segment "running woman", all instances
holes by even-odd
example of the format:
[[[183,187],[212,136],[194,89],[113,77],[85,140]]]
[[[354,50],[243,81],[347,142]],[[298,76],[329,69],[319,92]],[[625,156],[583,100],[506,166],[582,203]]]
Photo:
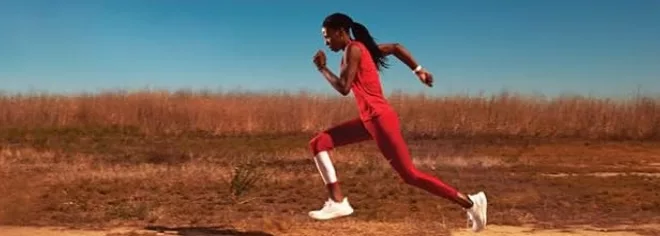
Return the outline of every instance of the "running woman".
[[[389,162],[405,183],[422,189],[437,196],[445,198],[462,207],[467,213],[468,220],[472,222],[471,230],[477,232],[485,228],[487,220],[487,196],[482,192],[467,196],[440,180],[417,169],[413,164],[407,145],[402,136],[398,115],[384,97],[380,82],[379,71],[388,66],[385,61],[387,55],[393,55],[407,65],[425,86],[432,87],[433,79],[432,75],[418,64],[404,47],[399,43],[377,44],[364,25],[353,21],[350,17],[342,13],[335,13],[326,17],[322,25],[322,33],[326,45],[334,52],[344,51],[339,77],[326,67],[326,56],[320,49],[313,58],[314,64],[327,81],[343,96],[353,92],[359,111],[359,116],[318,133],[309,143],[316,166],[328,191],[329,196],[322,209],[309,212],[309,216],[318,220],[327,220],[352,214],[354,210],[340,189],[337,175],[329,154],[332,149],[342,146],[369,140],[374,140],[382,154]],[[349,35],[350,30],[354,38]]]

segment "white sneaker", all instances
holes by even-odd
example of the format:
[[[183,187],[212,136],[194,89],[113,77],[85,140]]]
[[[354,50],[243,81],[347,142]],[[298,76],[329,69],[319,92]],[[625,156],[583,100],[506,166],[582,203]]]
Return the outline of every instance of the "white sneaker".
[[[353,213],[353,209],[349,203],[346,197],[340,202],[336,202],[329,198],[324,204],[323,208],[319,210],[309,212],[309,216],[317,220],[326,220],[333,219],[339,217],[347,216]]]
[[[480,192],[473,195],[468,195],[468,197],[473,203],[473,207],[469,209],[466,209],[468,217],[468,221],[472,223],[471,230],[474,232],[478,232],[482,230],[486,227],[487,221],[487,200],[486,196],[484,192]]]

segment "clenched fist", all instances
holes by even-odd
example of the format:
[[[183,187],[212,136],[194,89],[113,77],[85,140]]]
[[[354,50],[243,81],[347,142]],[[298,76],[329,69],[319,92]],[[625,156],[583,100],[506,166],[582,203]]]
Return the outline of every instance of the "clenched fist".
[[[314,56],[313,59],[313,61],[317,68],[318,69],[324,68],[326,65],[326,57],[325,53],[321,50],[318,50]]]
[[[429,72],[426,70],[422,68],[421,70],[415,73],[421,82],[425,84],[429,87],[432,87],[433,85],[433,75]]]

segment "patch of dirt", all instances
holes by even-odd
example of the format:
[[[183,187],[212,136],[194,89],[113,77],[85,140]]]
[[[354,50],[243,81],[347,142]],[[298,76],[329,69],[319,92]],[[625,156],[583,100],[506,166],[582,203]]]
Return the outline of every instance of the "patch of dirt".
[[[594,172],[592,173],[555,173],[549,174],[545,173],[541,174],[542,176],[547,177],[553,177],[557,178],[568,177],[588,176],[597,177],[602,177],[604,178],[609,177],[628,176],[632,176],[653,177],[660,178],[660,173],[637,172]]]
[[[145,229],[129,228],[117,228],[101,230],[86,230],[51,227],[26,227],[0,226],[0,230],[3,236],[161,236],[171,236],[175,235],[184,236],[239,236],[300,235],[342,235],[346,234],[355,235],[413,235],[418,233],[425,232],[412,224],[403,225],[399,224],[375,223],[361,222],[363,223],[348,222],[350,223],[339,223],[333,231],[331,227],[305,227],[275,234],[253,231],[244,231],[198,227],[182,228],[169,228],[157,227]],[[534,235],[557,236],[606,236],[610,235],[625,236],[632,236],[645,235],[634,231],[660,232],[660,225],[623,225],[607,229],[584,226],[559,229],[538,229],[531,226],[518,226],[488,225],[487,229],[477,234],[465,229],[455,229],[448,232],[440,232],[440,235],[452,235],[456,236],[473,235],[496,236],[519,236]],[[326,225],[335,225],[333,222]]]
[[[332,153],[344,192],[356,209],[354,217],[332,222],[313,222],[304,213],[319,207],[328,196],[307,149],[308,137],[291,136],[274,138],[252,137],[139,137],[103,135],[88,137],[81,133],[79,137],[71,135],[73,142],[52,134],[52,141],[35,143],[27,139],[18,144],[0,142],[0,223],[0,235],[127,236],[180,235],[430,235],[467,235],[464,212],[450,202],[404,183],[377,151],[373,142],[339,148]],[[417,140],[409,142],[416,167],[467,193],[484,190],[489,198],[489,229],[480,235],[527,235],[541,232],[545,235],[660,235],[659,227],[641,229],[638,225],[608,230],[574,226],[588,224],[602,227],[623,224],[643,224],[660,222],[659,178],[634,173],[653,173],[660,162],[660,144],[599,143],[586,146],[572,143],[490,144],[462,144],[457,141]],[[104,231],[36,227],[53,226],[93,229],[129,226],[136,228],[116,228]],[[533,225],[537,227],[514,227],[519,225]],[[7,225],[28,226],[32,227],[11,227]]]
[[[487,229],[479,233],[478,235],[491,236],[520,236],[533,235],[556,236],[607,236],[611,235],[622,236],[633,236],[644,235],[636,232],[637,230],[641,231],[648,228],[654,230],[660,230],[660,225],[624,225],[609,229],[590,227],[586,226],[580,227],[571,227],[559,229],[539,229],[529,226],[512,226],[488,225]],[[451,235],[457,236],[470,235],[477,235],[471,232],[464,230],[456,230],[458,231],[453,231]]]
[[[115,230],[102,231],[82,230],[78,230],[70,229],[55,227],[24,227],[4,226],[0,226],[0,231],[3,236],[105,236]],[[124,230],[119,233],[125,232],[129,232],[131,230]]]

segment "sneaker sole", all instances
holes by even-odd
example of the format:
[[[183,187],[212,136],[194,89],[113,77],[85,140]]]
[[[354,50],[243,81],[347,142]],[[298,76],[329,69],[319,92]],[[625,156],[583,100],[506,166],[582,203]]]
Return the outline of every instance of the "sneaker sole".
[[[473,232],[478,232],[482,231],[486,228],[487,220],[487,199],[485,193],[481,192],[478,193],[472,196],[472,198],[473,202],[479,206],[480,206],[478,212],[475,212],[481,220],[482,224],[478,224],[478,226],[477,230],[472,229]]]
[[[310,217],[316,220],[330,220],[344,217],[352,215],[354,211],[352,209],[351,211],[345,212],[336,213],[328,217],[321,217],[323,218],[315,217],[313,216],[308,214]]]
[[[483,221],[483,228],[485,228],[487,224],[487,210],[488,204],[487,197],[484,192],[480,192],[480,199],[483,207],[482,208],[482,212],[479,213],[481,214]]]

